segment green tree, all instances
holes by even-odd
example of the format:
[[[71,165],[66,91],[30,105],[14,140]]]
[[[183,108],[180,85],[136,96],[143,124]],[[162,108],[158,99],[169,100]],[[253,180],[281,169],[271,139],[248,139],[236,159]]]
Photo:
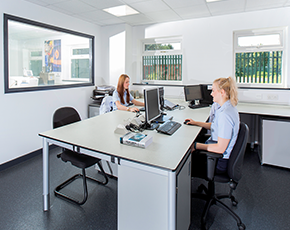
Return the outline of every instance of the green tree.
[[[151,44],[149,45],[145,45],[145,50],[165,50],[174,49],[172,45],[170,44]]]

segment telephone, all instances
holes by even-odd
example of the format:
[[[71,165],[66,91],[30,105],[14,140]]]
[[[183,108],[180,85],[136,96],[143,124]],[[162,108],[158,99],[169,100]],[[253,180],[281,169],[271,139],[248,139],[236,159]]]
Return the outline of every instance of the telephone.
[[[164,101],[164,108],[169,109],[167,110],[172,110],[176,108],[178,105],[171,102],[166,99]]]
[[[116,128],[114,132],[114,133],[121,134],[125,135],[128,131],[135,132],[142,132],[143,130],[142,125],[144,124],[145,120],[145,119],[144,115],[140,115],[137,117],[138,116],[134,117],[131,121],[131,118],[128,122],[127,120],[124,124],[119,124]]]

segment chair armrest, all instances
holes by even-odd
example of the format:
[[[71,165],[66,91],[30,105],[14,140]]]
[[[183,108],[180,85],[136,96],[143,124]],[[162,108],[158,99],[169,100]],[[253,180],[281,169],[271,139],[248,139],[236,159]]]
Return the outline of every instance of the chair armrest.
[[[208,157],[211,157],[216,159],[224,157],[223,156],[223,154],[221,154],[205,151],[199,151],[199,153],[204,154]]]
[[[217,162],[218,159],[223,157],[223,154],[221,154],[205,151],[199,151],[199,154],[203,154],[206,155],[207,159],[207,176],[208,180],[213,180],[215,172],[215,170]]]

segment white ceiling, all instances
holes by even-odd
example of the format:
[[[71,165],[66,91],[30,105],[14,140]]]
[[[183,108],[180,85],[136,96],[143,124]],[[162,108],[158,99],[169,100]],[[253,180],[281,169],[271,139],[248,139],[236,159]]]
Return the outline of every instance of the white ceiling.
[[[173,21],[222,15],[245,12],[275,8],[286,7],[290,7],[290,0],[223,0],[216,2],[207,3],[206,0],[48,0],[24,0],[68,15],[102,26],[112,25],[125,23],[133,26]],[[129,16],[117,17],[103,11],[102,9],[123,5],[125,4],[140,12],[139,14]]]

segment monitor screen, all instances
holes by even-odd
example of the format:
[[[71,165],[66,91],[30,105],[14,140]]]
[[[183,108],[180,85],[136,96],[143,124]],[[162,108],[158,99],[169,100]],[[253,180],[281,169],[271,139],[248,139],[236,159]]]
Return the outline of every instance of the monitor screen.
[[[213,103],[213,97],[211,96],[212,86],[212,85],[205,84],[201,84],[202,99],[201,103],[205,104],[209,104],[209,105]]]
[[[189,86],[184,86],[184,88],[185,100],[188,101],[200,100],[202,99],[201,86],[199,85],[187,85]]]
[[[144,89],[144,94],[145,112],[145,120],[147,124],[149,124],[155,119],[161,115],[159,99],[159,89],[157,88],[154,88],[150,89]]]

